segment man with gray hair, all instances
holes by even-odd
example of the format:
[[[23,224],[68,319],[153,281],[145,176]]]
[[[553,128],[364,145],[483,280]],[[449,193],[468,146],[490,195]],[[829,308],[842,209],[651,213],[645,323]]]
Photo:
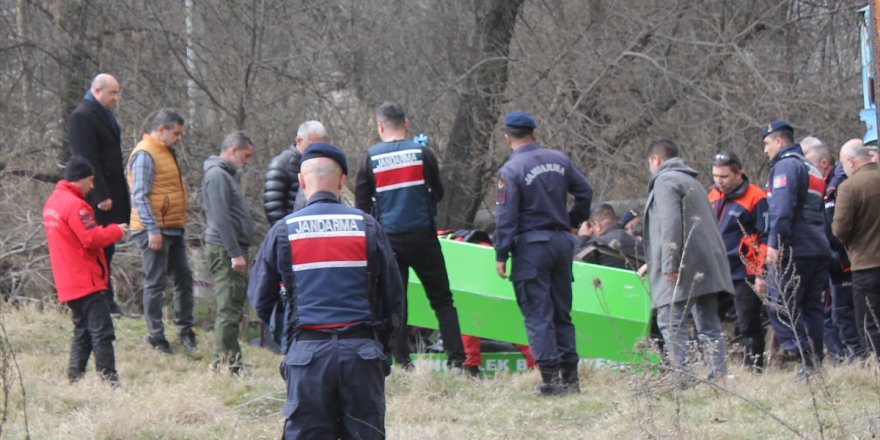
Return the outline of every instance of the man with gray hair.
[[[164,353],[171,354],[171,347],[164,334],[163,313],[163,297],[168,274],[172,275],[174,282],[173,308],[176,316],[175,325],[184,349],[188,351],[196,351],[197,345],[194,329],[193,275],[188,262],[184,230],[187,221],[186,214],[188,202],[187,190],[176,158],[176,147],[183,137],[184,129],[184,118],[172,108],[162,108],[153,116],[148,132],[132,151],[127,166],[132,205],[130,229],[142,250],[144,276],[143,307],[148,334],[145,339],[151,346]]]
[[[851,359],[861,351],[858,333],[855,324],[852,294],[852,278],[850,270],[851,264],[843,244],[832,234],[831,227],[835,209],[837,190],[846,177],[841,163],[836,164],[831,148],[814,136],[809,136],[800,141],[806,159],[816,167],[823,175],[825,184],[824,204],[825,230],[832,252],[832,258],[829,265],[829,280],[825,303],[823,339],[829,355],[837,362]]]
[[[305,194],[300,188],[299,179],[301,157],[305,148],[315,143],[325,142],[327,138],[326,128],[321,122],[314,120],[307,120],[298,127],[294,143],[270,161],[265,174],[263,200],[265,213],[270,226],[286,216],[304,207],[307,201]],[[280,304],[274,315],[275,319],[270,326],[263,329],[263,341],[267,342],[269,333],[273,335],[273,340],[283,348],[285,344],[283,340],[283,308]],[[281,295],[282,300],[287,297]],[[261,345],[272,345],[261,343]]]
[[[239,374],[241,367],[241,348],[238,341],[240,323],[242,319],[247,287],[247,255],[254,236],[254,223],[235,174],[248,164],[254,148],[253,143],[244,132],[236,131],[226,136],[221,146],[220,154],[209,157],[204,163],[204,174],[201,187],[206,221],[205,238],[205,255],[208,267],[215,282],[214,290],[217,309],[214,330],[215,347],[211,366],[216,371],[227,367],[232,374]]]
[[[853,139],[842,145],[840,153],[840,161],[848,178],[838,189],[836,208],[832,226],[833,233],[847,248],[852,264],[853,295],[856,325],[864,352],[872,351],[875,357],[880,349],[880,327],[877,320],[880,315],[880,224],[877,220],[880,215],[880,165],[873,163],[869,152],[860,139]]]
[[[327,141],[327,130],[321,122],[314,120],[309,120],[302,123],[298,128],[294,144],[277,155],[269,164],[265,175],[263,200],[265,213],[268,221],[272,224],[287,215],[305,206],[306,202],[305,196],[300,190],[297,178],[299,173],[301,156],[306,147],[314,143]]]

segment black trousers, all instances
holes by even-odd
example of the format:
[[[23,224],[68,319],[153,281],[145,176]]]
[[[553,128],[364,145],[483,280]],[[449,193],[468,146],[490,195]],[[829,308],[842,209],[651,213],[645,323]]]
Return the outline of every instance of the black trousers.
[[[862,349],[867,353],[873,353],[880,358],[880,326],[878,322],[880,318],[880,268],[869,269],[852,271],[853,297],[856,325],[861,341]]]
[[[444,348],[448,358],[448,364],[463,364],[465,356],[458,317],[449,285],[445,262],[435,230],[431,227],[401,234],[388,235],[400,272],[403,285],[408,286],[408,274],[411,266],[423,285],[430,304],[437,318]],[[408,327],[402,326],[394,336],[392,346],[395,362],[401,364],[410,363],[410,349],[408,343]],[[407,304],[404,300],[404,323],[407,318]]]
[[[97,292],[67,303],[73,314],[74,333],[71,348],[68,376],[71,381],[77,380],[84,375],[90,355],[94,351],[96,370],[106,379],[116,380],[115,357],[112,343],[115,339],[114,329],[109,310],[109,302],[104,294]]]
[[[762,323],[762,312],[764,307],[759,297],[745,280],[734,280],[734,302],[739,330],[743,337],[743,343],[746,351],[744,361],[747,366],[763,367],[763,354],[765,347],[765,335]]]

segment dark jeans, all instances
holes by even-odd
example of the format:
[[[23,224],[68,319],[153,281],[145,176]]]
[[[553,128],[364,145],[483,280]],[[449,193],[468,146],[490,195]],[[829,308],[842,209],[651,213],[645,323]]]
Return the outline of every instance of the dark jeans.
[[[861,346],[860,337],[856,325],[853,298],[853,288],[850,279],[839,283],[829,282],[828,296],[825,302],[824,339],[827,351],[834,359],[840,361],[853,358],[861,353]]]
[[[115,339],[114,329],[106,296],[99,292],[97,292],[66,303],[72,312],[74,328],[69,364],[68,376],[71,381],[77,380],[84,375],[90,355],[94,351],[96,369],[104,379],[116,380],[115,357],[112,343]]]
[[[876,357],[880,352],[880,327],[878,323],[880,319],[880,268],[873,268],[869,269],[853,271],[853,295],[856,324],[860,336],[863,349],[865,353],[873,353]]]
[[[436,233],[431,227],[401,234],[388,235],[400,272],[403,285],[408,286],[409,268],[413,269],[423,286],[430,304],[437,318],[439,329],[448,359],[448,364],[463,364],[465,356],[458,317],[450,288],[444,259]],[[394,336],[392,346],[395,362],[402,364],[411,362],[408,341],[408,328],[404,324]],[[406,297],[404,297],[404,323],[407,318],[407,310]]]
[[[154,251],[148,248],[148,235],[145,231],[135,235],[142,250],[143,267],[145,278],[143,297],[144,316],[148,332],[155,339],[164,338],[163,309],[163,298],[168,275],[172,275],[174,282],[173,305],[176,317],[175,324],[178,334],[182,334],[194,326],[194,318],[193,277],[188,262],[184,237],[178,236],[163,235],[162,248]]]
[[[824,355],[823,326],[823,294],[828,277],[828,257],[797,257],[790,261],[780,261],[779,269],[771,267],[767,277],[769,302],[768,313],[779,344],[783,349],[800,357],[804,365],[813,366],[815,361],[820,363]]]
[[[765,347],[764,341],[765,335],[762,320],[762,312],[764,307],[760,299],[746,280],[734,280],[734,301],[736,310],[738,327],[743,339],[743,344],[745,348],[745,354],[744,361],[746,366],[763,367],[763,355]]]

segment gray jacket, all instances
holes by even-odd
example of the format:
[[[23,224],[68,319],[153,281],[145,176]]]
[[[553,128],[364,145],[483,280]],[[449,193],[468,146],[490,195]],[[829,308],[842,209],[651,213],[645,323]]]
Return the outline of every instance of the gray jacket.
[[[217,156],[211,156],[204,163],[204,173],[201,186],[204,211],[207,225],[205,231],[205,242],[223,247],[231,258],[242,256],[242,249],[246,250],[252,243],[255,227],[253,218],[241,193],[239,185],[235,178],[236,170],[234,166],[226,162]]]
[[[707,192],[695,177],[698,173],[689,167],[679,158],[672,158],[662,164],[650,181],[644,221],[647,261],[650,278],[652,305],[656,308],[697,296],[721,292],[734,292],[725,248],[709,202]],[[675,272],[679,274],[677,286],[667,283],[663,275]]]

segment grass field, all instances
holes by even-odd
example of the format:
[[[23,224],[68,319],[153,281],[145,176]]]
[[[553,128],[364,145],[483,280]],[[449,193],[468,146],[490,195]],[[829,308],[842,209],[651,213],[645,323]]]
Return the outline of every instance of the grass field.
[[[792,371],[775,370],[756,376],[732,365],[730,377],[714,385],[704,383],[682,391],[672,385],[669,376],[650,369],[632,367],[622,371],[581,368],[581,395],[541,399],[530,394],[540,381],[537,373],[507,374],[479,381],[431,371],[425,363],[410,373],[394,371],[387,381],[387,434],[390,439],[568,439],[642,438],[699,439],[827,438],[832,439],[875,438],[880,434],[880,387],[877,365],[827,366],[823,374],[808,383],[792,381]],[[278,371],[280,357],[257,347],[245,347],[246,374],[241,378],[214,373],[208,367],[212,347],[210,332],[201,331],[199,352],[185,355],[178,342],[172,340],[175,356],[163,356],[141,341],[146,329],[141,319],[126,318],[115,321],[117,366],[124,389],[116,392],[96,379],[92,362],[87,379],[72,386],[67,383],[66,368],[72,325],[64,307],[41,310],[33,306],[12,309],[0,303],[3,397],[0,403],[0,439],[240,439],[280,439],[284,390]]]

